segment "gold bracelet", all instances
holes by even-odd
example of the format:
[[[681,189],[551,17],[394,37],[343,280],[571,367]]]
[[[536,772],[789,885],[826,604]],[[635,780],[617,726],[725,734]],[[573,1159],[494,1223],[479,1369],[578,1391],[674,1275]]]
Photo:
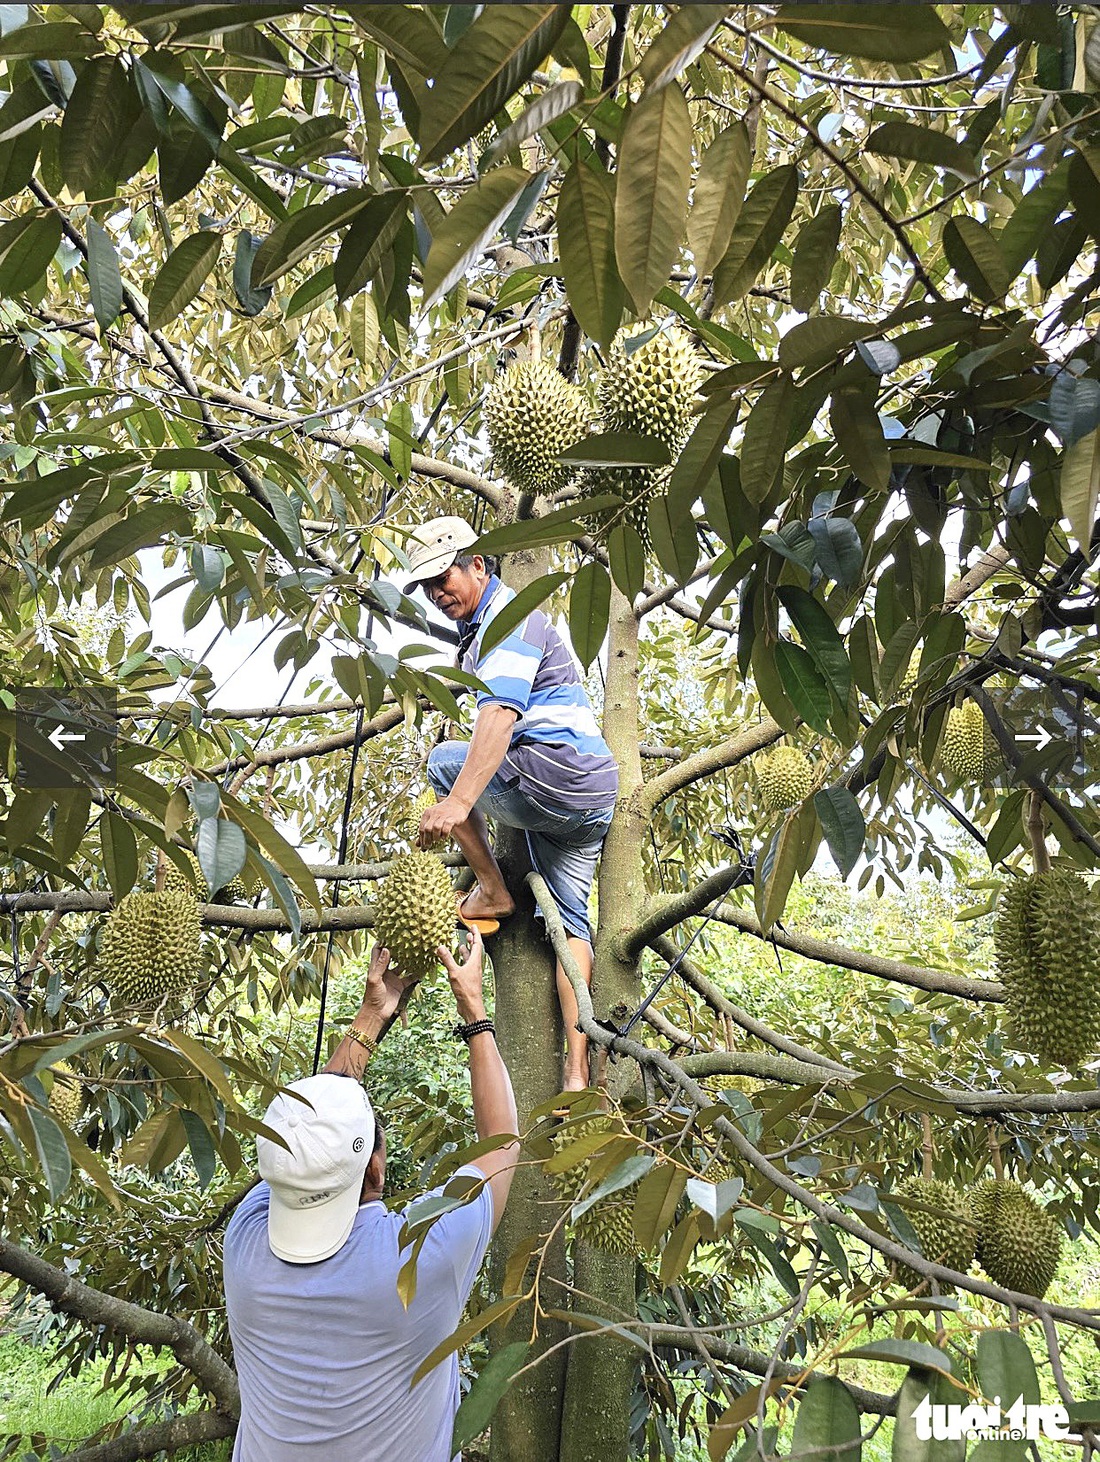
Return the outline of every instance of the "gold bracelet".
[[[363,1047],[367,1054],[368,1058],[377,1050],[378,1043],[352,1025],[348,1027],[345,1033],[346,1037]]]

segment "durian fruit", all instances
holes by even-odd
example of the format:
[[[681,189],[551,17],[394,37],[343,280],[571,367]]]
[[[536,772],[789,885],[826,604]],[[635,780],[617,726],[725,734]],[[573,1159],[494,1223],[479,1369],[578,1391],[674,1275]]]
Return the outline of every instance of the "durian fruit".
[[[798,805],[808,796],[813,784],[813,769],[806,755],[796,747],[777,747],[764,757],[758,773],[763,801],[767,812],[776,812]]]
[[[993,1282],[1005,1288],[1042,1298],[1053,1280],[1061,1254],[1062,1231],[1056,1220],[1019,1185],[1012,1181],[992,1179],[980,1183],[971,1195],[970,1208],[978,1230],[977,1257],[982,1267]]]
[[[60,1124],[71,1129],[75,1127],[83,1111],[84,1097],[71,1066],[63,1060],[51,1068],[54,1077],[48,1099],[48,1108]]]
[[[410,804],[398,823],[398,831],[400,836],[411,842],[415,841],[418,834],[423,813],[437,802],[435,790],[430,787],[420,793]]]
[[[625,336],[610,351],[596,388],[603,429],[610,432],[627,432],[658,439],[667,449],[673,462],[690,433],[695,421],[692,411],[694,397],[703,379],[703,371],[689,339],[681,332],[659,332],[632,353],[624,348]],[[644,468],[620,468],[590,473],[586,481],[590,493],[617,493],[629,506],[629,517],[645,542],[648,538],[647,509],[662,469]]]
[[[573,478],[574,470],[555,460],[560,452],[573,445],[586,434],[589,414],[583,391],[576,385],[566,380],[551,364],[540,361],[514,363],[491,386],[482,405],[482,414],[497,470],[520,491],[543,494],[561,489]]]
[[[1020,1048],[1048,1063],[1072,1069],[1100,1048],[1100,906],[1082,876],[1065,869],[1054,869],[1011,881],[1001,895],[993,933],[997,972],[1005,987],[1010,1039]]]
[[[1003,768],[1003,761],[994,736],[977,702],[970,699],[948,712],[939,753],[941,764],[952,775],[961,781],[984,786]]]
[[[127,1004],[181,997],[194,983],[202,969],[199,911],[194,896],[174,889],[157,892],[134,892],[125,896],[103,924],[97,968],[109,991]]]
[[[616,1194],[594,1205],[578,1218],[573,1226],[573,1232],[578,1238],[596,1247],[618,1254],[636,1256],[640,1250],[633,1228],[633,1193],[625,1199]],[[622,1131],[621,1124],[605,1114],[597,1113],[571,1125],[567,1132],[554,1135],[551,1140],[557,1151],[581,1138],[592,1136],[605,1131]],[[550,1174],[551,1180],[562,1200],[571,1204],[581,1197],[588,1177],[591,1159],[578,1162],[564,1171]]]
[[[184,855],[189,863],[195,880],[191,883],[174,862],[167,861],[164,883],[164,891],[184,893],[201,903],[209,902],[209,888],[197,857],[192,851],[185,851]]]
[[[451,946],[456,924],[456,909],[454,889],[448,871],[438,856],[430,852],[413,851],[393,858],[387,877],[380,884],[375,904],[375,934],[379,943],[389,950],[396,966],[406,974],[418,977],[424,976],[438,966],[437,945]]]
[[[897,1196],[913,1199],[938,1211],[901,1205],[906,1217],[918,1236],[923,1257],[965,1274],[974,1258],[977,1241],[977,1227],[964,1194],[947,1182],[915,1177],[904,1180],[895,1190]],[[897,1267],[897,1280],[909,1289],[926,1282],[926,1277],[906,1265],[900,1263]]]

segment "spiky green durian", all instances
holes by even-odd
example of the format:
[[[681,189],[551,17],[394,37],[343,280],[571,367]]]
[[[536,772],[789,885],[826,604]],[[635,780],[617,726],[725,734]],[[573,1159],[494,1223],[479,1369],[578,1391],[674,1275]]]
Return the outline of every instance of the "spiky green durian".
[[[379,886],[375,907],[375,934],[379,943],[389,950],[395,965],[406,974],[421,977],[439,966],[437,946],[451,947],[456,925],[456,909],[454,889],[448,871],[438,856],[428,852],[413,851],[394,858],[387,876]]]
[[[54,1077],[48,1099],[49,1110],[60,1123],[69,1128],[75,1127],[82,1113],[84,1104],[84,1096],[81,1088],[70,1065],[62,1060],[51,1068]]]
[[[420,824],[424,812],[437,802],[435,790],[429,787],[418,794],[409,805],[406,811],[400,819],[397,830],[400,836],[411,842],[415,841],[419,832]]]
[[[703,380],[703,371],[689,339],[682,332],[659,332],[634,351],[626,348],[638,330],[620,338],[611,351],[597,385],[597,395],[604,431],[633,433],[661,441],[674,461],[696,421],[692,411],[694,397]],[[589,493],[617,493],[629,506],[629,516],[644,540],[648,540],[647,506],[661,474],[661,468],[616,468],[592,472],[585,479]]]
[[[110,991],[126,1004],[181,997],[194,983],[202,969],[199,910],[194,896],[177,890],[154,892],[134,892],[125,896],[103,924],[97,970]]]
[[[982,1267],[993,1282],[1005,1288],[1042,1298],[1053,1280],[1061,1254],[1062,1230],[1058,1222],[1017,1183],[993,1178],[980,1183],[971,1195],[970,1208],[978,1230],[977,1257]]]
[[[184,893],[202,903],[209,902],[209,888],[197,857],[193,852],[184,850],[184,856],[190,866],[193,876],[192,883],[174,862],[168,861],[164,882],[164,891]]]
[[[805,753],[794,747],[778,747],[763,758],[758,772],[762,798],[767,812],[776,812],[798,805],[808,796],[813,784],[813,769]]]
[[[562,488],[573,478],[574,470],[557,462],[557,455],[584,437],[588,424],[588,408],[581,388],[566,380],[552,365],[538,360],[513,364],[489,388],[482,407],[482,419],[486,427],[497,470],[520,491],[544,494]]]
[[[633,1225],[633,1195],[625,1199],[618,1193],[594,1205],[579,1217],[573,1225],[573,1233],[583,1241],[611,1252],[627,1255],[637,1255],[639,1248]],[[606,1114],[596,1113],[570,1125],[568,1129],[551,1139],[557,1153],[576,1142],[606,1133],[622,1131],[622,1125]],[[581,1198],[588,1179],[592,1159],[590,1155],[562,1171],[550,1173],[551,1179],[562,1200],[571,1204]]]
[[[1054,869],[1011,881],[1001,895],[993,933],[997,972],[1005,986],[1010,1039],[1021,1049],[1034,1053],[1043,1061],[1073,1069],[1100,1047],[1100,907],[1083,877],[1069,870]]]
[[[994,736],[978,703],[968,699],[962,706],[950,709],[946,720],[939,754],[942,765],[948,772],[961,781],[984,786],[1003,768],[1003,761]]]
[[[965,1195],[948,1182],[914,1177],[905,1180],[894,1190],[899,1197],[911,1199],[924,1206],[900,1205],[918,1237],[923,1257],[965,1274],[974,1258],[977,1240],[977,1225],[968,1207]],[[898,1281],[909,1289],[926,1282],[925,1277],[907,1265],[899,1264],[897,1270]]]

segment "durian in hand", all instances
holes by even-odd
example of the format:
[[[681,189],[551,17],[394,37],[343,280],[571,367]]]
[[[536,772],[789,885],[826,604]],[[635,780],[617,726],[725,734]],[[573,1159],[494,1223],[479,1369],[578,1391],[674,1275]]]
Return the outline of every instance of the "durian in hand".
[[[904,1180],[894,1191],[899,1197],[912,1199],[924,1207],[899,1205],[918,1236],[922,1256],[926,1259],[965,1274],[974,1258],[977,1240],[977,1227],[964,1194],[947,1182],[915,1177]],[[926,1282],[926,1277],[907,1265],[898,1264],[897,1280],[910,1289]]]
[[[1005,1288],[1042,1298],[1053,1280],[1061,1254],[1062,1230],[1056,1220],[1019,1185],[1011,1181],[992,1179],[980,1183],[971,1195],[970,1206],[978,1231],[977,1258],[992,1282]]]
[[[414,798],[398,822],[398,834],[410,842],[416,842],[423,813],[437,802],[435,790],[429,787]]]
[[[194,896],[177,890],[154,892],[133,892],[124,897],[106,919],[101,932],[97,971],[108,989],[125,1004],[152,1002],[181,997],[192,987],[202,971],[199,910]]]
[[[436,951],[438,946],[451,947],[456,924],[456,906],[454,889],[447,869],[438,856],[428,852],[414,851],[393,858],[388,874],[379,887],[375,903],[375,936],[379,944],[389,950],[395,965],[405,974],[420,977],[437,968],[439,961]]]
[[[564,378],[552,365],[537,360],[513,364],[489,387],[481,410],[497,471],[519,490],[541,495],[561,488],[571,480],[575,470],[556,461],[558,455],[587,434],[588,410],[582,390]]]
[[[777,812],[800,804],[810,793],[813,783],[813,769],[805,753],[794,747],[778,747],[764,757],[758,771],[762,799],[767,812]]]
[[[74,1128],[83,1112],[84,1098],[82,1090],[71,1067],[62,1060],[52,1067],[53,1080],[48,1099],[48,1107],[51,1113],[63,1127]]]
[[[595,1247],[626,1256],[637,1256],[639,1249],[633,1226],[634,1194],[624,1199],[621,1194],[613,1194],[590,1207],[573,1223],[573,1231],[577,1238]],[[558,1153],[575,1142],[607,1132],[622,1132],[621,1124],[605,1114],[595,1113],[572,1124],[567,1131],[554,1135],[551,1140]],[[563,1171],[550,1173],[551,1180],[561,1199],[571,1204],[582,1197],[592,1160],[589,1156]]]
[[[1079,874],[1065,869],[1054,869],[1011,881],[1001,895],[993,933],[997,973],[1005,987],[1010,1038],[1014,1044],[1050,1064],[1073,1069],[1100,1048],[1100,907],[1095,894]]]
[[[986,786],[1003,768],[1003,761],[996,740],[979,704],[969,698],[959,707],[951,708],[946,719],[939,755],[942,767],[961,782]]]

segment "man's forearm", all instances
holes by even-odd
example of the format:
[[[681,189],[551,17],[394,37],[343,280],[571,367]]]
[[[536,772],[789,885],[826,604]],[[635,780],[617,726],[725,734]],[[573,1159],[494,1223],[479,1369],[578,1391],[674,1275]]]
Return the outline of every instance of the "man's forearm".
[[[350,1035],[345,1034],[322,1069],[324,1073],[350,1076],[357,1080],[362,1080],[371,1055],[371,1049]],[[350,1026],[374,1045],[378,1043],[391,1021],[380,1017],[377,1012],[363,1004]]]
[[[467,810],[473,806],[499,768],[508,749],[517,713],[503,705],[487,705],[479,712],[463,768],[456,779],[450,795],[464,805]]]
[[[469,1043],[469,1056],[474,1123],[478,1139],[482,1140],[505,1133],[516,1133],[518,1120],[516,1105],[509,1075],[492,1033],[486,1032],[471,1037]]]

